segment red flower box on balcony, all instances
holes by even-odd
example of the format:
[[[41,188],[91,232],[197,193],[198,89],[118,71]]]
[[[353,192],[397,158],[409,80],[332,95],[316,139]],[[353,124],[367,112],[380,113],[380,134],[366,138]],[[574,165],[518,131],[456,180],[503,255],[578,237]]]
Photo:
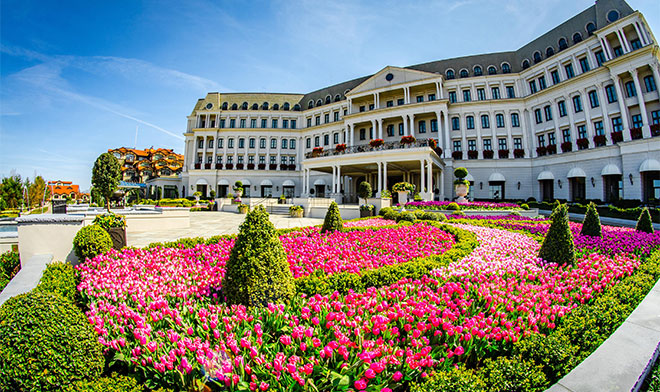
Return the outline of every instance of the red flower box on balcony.
[[[269,170],[276,170],[277,168],[277,164],[269,164]]]
[[[547,147],[547,151],[548,155],[556,154],[557,150],[557,145],[555,144],[549,144]]]
[[[286,170],[288,169],[288,165],[283,163],[281,164],[280,165],[280,170]]]
[[[242,163],[238,163],[236,166],[237,169],[239,170],[243,170],[244,168],[244,164]]]
[[[370,146],[374,148],[382,146],[384,144],[384,140],[382,139],[374,139],[369,142]]]
[[[623,142],[623,132],[621,131],[615,131],[611,133],[611,136],[613,143]]]
[[[211,163],[206,163],[204,166],[204,168],[208,170],[209,169],[211,169],[212,165]]]
[[[195,169],[201,169],[201,163],[195,163],[194,166]]]
[[[631,128],[630,130],[630,133],[631,139],[635,140],[643,138],[642,129],[639,127],[635,128]]]
[[[323,147],[314,147],[312,151],[312,156],[315,157],[320,156],[323,152]]]
[[[266,164],[264,163],[259,163],[258,166],[258,170],[265,170],[266,166]]]
[[[293,171],[297,170],[296,169],[296,165],[294,164],[289,164],[288,166],[288,170]]]
[[[461,151],[456,151],[452,152],[452,158],[455,160],[459,160],[463,159],[463,152]]]
[[[564,153],[572,151],[572,143],[570,142],[563,142],[561,145],[562,152],[564,152]]]
[[[223,168],[223,164],[221,163],[216,163],[215,167],[217,170],[221,170]]]
[[[536,153],[537,151],[538,156],[545,156],[547,153],[547,148],[543,146],[540,146],[536,148]]]
[[[341,143],[343,144],[337,144],[335,147],[335,151],[338,152],[344,152],[346,149],[346,144]]]
[[[247,169],[250,170],[254,170],[255,166],[255,164],[253,163],[248,163],[247,165]]]
[[[660,136],[660,123],[656,124],[654,124],[650,125],[651,135],[652,136]]]
[[[230,170],[233,169],[234,165],[233,163],[228,163],[225,165],[226,169]]]
[[[576,143],[579,149],[585,149],[589,147],[589,140],[586,138],[580,138],[576,140]]]
[[[606,144],[606,136],[604,135],[595,135],[593,138],[594,144],[596,147],[605,146]]]
[[[478,157],[478,151],[476,150],[471,150],[469,151],[468,152],[468,159],[477,159]]]
[[[411,144],[415,142],[416,141],[415,137],[411,135],[406,135],[408,136],[403,136],[400,141],[401,144]]]
[[[483,154],[484,159],[492,159],[494,155],[494,151],[490,150],[485,150],[484,149]]]
[[[509,157],[509,150],[507,149],[501,149],[503,150],[498,150],[498,154],[499,158],[505,159]]]
[[[524,158],[525,154],[524,149],[514,149],[514,158]]]

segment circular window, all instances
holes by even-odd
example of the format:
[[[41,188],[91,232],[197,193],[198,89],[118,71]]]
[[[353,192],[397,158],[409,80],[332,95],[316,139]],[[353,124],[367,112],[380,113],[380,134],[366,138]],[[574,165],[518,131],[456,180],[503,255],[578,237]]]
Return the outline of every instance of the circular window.
[[[388,73],[385,78],[388,81],[392,81],[394,77],[395,76],[391,73]]]
[[[619,12],[616,10],[612,10],[608,12],[607,17],[607,18],[609,22],[613,22],[619,19]]]
[[[212,109],[213,105],[212,103],[208,103],[206,106],[206,109]]]

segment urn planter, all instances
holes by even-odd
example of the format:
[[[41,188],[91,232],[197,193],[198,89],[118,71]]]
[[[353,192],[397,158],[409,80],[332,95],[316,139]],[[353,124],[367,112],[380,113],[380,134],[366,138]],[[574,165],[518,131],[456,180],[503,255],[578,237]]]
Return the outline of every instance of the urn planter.
[[[106,230],[110,236],[112,240],[113,245],[113,249],[120,250],[126,247],[127,242],[126,239],[126,231],[125,227],[112,227]]]
[[[466,197],[468,193],[468,186],[464,184],[459,184],[455,186],[455,190],[456,194],[458,197],[457,202],[462,203],[464,203],[468,201],[465,199],[465,195]]]

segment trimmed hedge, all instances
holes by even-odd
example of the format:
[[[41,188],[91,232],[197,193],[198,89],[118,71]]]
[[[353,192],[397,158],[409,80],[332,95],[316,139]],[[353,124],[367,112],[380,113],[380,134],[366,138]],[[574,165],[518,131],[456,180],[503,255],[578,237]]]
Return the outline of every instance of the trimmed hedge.
[[[621,208],[614,205],[610,205],[608,206],[597,206],[596,209],[601,217],[607,217],[632,220],[637,220],[640,213],[642,212],[643,208],[639,207]],[[530,202],[528,207],[537,208],[544,210],[552,210],[554,206],[554,203],[546,202]],[[576,213],[585,214],[588,206],[584,204],[572,204],[568,206],[569,212]],[[649,212],[654,223],[660,223],[660,211],[656,208],[650,208]],[[637,201],[637,205],[639,205],[640,201]]]
[[[602,229],[600,220],[599,215],[597,211],[596,206],[593,202],[590,202],[587,208],[583,222],[582,230],[580,234],[595,237],[602,237]]]
[[[49,293],[31,292],[10,298],[0,309],[0,390],[13,391],[52,391],[59,390],[72,382],[100,376],[105,362],[97,335],[85,316],[74,304],[58,295]]]
[[[3,290],[20,269],[20,265],[19,252],[8,251],[7,252],[0,254],[0,292]]]
[[[72,265],[66,262],[55,262],[48,264],[37,286],[34,290],[36,292],[57,294],[69,300],[75,304],[81,305],[83,302],[80,293],[77,289],[80,279],[80,274]]]
[[[653,233],[654,231],[653,225],[651,219],[649,211],[647,208],[644,208],[640,214],[636,226],[636,230],[648,233]]]
[[[575,247],[572,233],[569,226],[568,212],[565,205],[559,205],[553,211],[551,215],[552,222],[549,228],[538,254],[539,257],[546,261],[556,263],[560,265],[565,264],[573,265],[575,262]]]
[[[333,201],[330,205],[325,216],[322,228],[321,233],[336,231],[341,231],[343,227],[343,222],[339,210],[337,203]]]
[[[109,377],[104,377],[91,381],[87,380],[81,381],[77,381],[67,386],[63,390],[63,392],[143,392],[144,388],[133,378],[114,373]]]
[[[77,233],[73,240],[74,251],[80,262],[84,262],[88,258],[92,258],[99,254],[107,252],[112,248],[112,240],[108,232],[98,225],[92,224],[81,228]]]

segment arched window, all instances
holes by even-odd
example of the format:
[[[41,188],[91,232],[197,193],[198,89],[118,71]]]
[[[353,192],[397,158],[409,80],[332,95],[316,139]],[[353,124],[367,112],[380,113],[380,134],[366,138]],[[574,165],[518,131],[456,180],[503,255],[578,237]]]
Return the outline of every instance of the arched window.
[[[340,94],[336,94],[338,95],[335,95],[334,101],[337,102],[338,102],[342,99],[341,98]]]
[[[316,102],[316,106],[318,107],[323,105],[323,101],[320,99],[319,98]]]
[[[330,104],[332,101],[332,99],[330,95],[327,95],[325,99],[325,104]]]
[[[446,71],[446,78],[449,79],[455,79],[455,75],[454,71],[450,69]]]
[[[554,55],[554,49],[552,47],[548,47],[546,50],[546,58],[550,57]]]
[[[576,32],[573,36],[573,40],[574,44],[576,44],[582,41],[582,35],[578,32]]]
[[[238,106],[235,102],[233,105],[232,103],[231,110],[238,110]]]
[[[535,51],[533,55],[534,62],[535,64],[540,62],[542,61],[542,57],[540,52],[539,51]]]
[[[561,38],[558,43],[559,49],[560,51],[568,48],[567,40],[565,38]]]
[[[477,76],[482,76],[483,74],[483,72],[481,66],[475,66],[474,69],[474,75]]]
[[[525,59],[522,64],[522,68],[525,69],[529,68],[530,67],[530,63],[529,60]]]
[[[286,111],[290,110],[290,104],[287,102],[286,101],[283,105],[282,109],[284,110],[288,110]]]
[[[313,100],[310,100],[308,104],[308,109],[310,109],[314,107],[314,103]]]
[[[226,102],[225,101],[222,105],[222,110],[227,110],[228,108],[228,103]]]
[[[468,69],[462,69],[459,74],[461,78],[465,78],[469,76],[469,74],[467,70]]]
[[[258,110],[259,107],[257,103],[254,103],[251,108],[253,110]]]
[[[295,104],[293,110],[296,111],[300,111],[301,109],[300,105],[299,104]]]
[[[507,74],[511,72],[511,68],[509,64],[507,63],[503,63],[502,65],[502,69],[503,73]]]
[[[242,106],[241,104],[241,109],[243,110],[247,110],[248,108],[248,104],[247,102],[243,102]]]
[[[588,36],[592,36],[595,31],[596,31],[596,27],[594,23],[593,22],[589,22],[586,26],[586,30],[588,34]]]
[[[488,73],[489,75],[493,75],[497,74],[497,70],[496,70],[495,66],[489,66],[488,69]]]
[[[272,110],[279,110],[279,103],[278,105],[277,103],[273,105]]]
[[[269,106],[268,102],[263,102],[261,108],[264,110],[268,110]]]

